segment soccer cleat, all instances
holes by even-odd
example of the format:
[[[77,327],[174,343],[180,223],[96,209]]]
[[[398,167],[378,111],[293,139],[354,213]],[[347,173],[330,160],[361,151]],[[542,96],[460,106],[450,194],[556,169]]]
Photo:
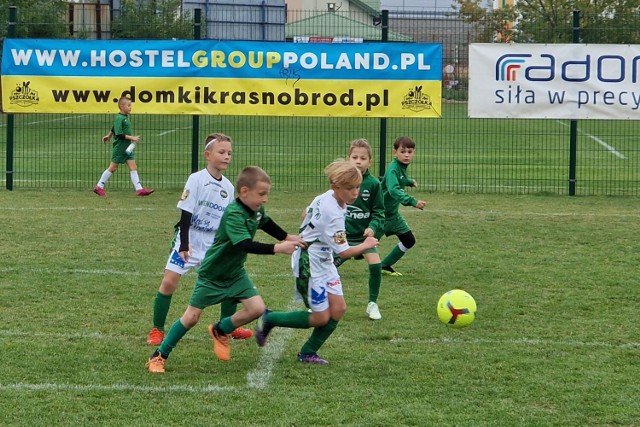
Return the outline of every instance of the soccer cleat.
[[[267,320],[266,322],[266,316],[272,311],[266,308],[265,311],[259,320],[256,326],[255,332],[255,336],[258,346],[263,347],[266,343],[267,338],[270,332],[273,327]]]
[[[253,331],[249,329],[240,327],[238,327],[230,334],[233,339],[240,340],[245,340],[251,338],[253,335]]]
[[[231,358],[229,342],[229,335],[222,335],[218,334],[218,333],[213,325],[209,325],[208,328],[209,333],[213,340],[213,349],[214,353],[219,360],[224,361],[229,361]]]
[[[399,272],[394,270],[392,267],[388,266],[383,266],[382,269],[382,274],[385,275],[393,276],[398,277],[403,275]]]
[[[305,363],[321,365],[326,365],[330,362],[322,358],[315,353],[308,354],[304,354],[298,353],[297,358],[298,362]]]
[[[154,189],[144,188],[141,189],[136,191],[136,195],[140,197],[142,197],[150,195],[155,191]]]
[[[382,317],[378,307],[377,303],[373,302],[369,302],[367,308],[366,307],[366,312],[371,320],[380,320]]]
[[[166,361],[166,359],[162,357],[163,356],[159,354],[152,357],[147,361],[145,365],[150,373],[165,373],[164,365]]]
[[[99,196],[103,197],[106,196],[106,191],[102,188],[98,186],[96,186],[93,190],[93,192]]]
[[[164,338],[164,332],[156,328],[153,328],[150,332],[147,339],[147,344],[157,346],[161,344]]]

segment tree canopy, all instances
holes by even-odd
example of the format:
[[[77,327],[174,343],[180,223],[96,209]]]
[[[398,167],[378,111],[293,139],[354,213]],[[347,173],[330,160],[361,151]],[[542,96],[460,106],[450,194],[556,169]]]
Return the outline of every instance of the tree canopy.
[[[502,9],[494,10],[480,0],[457,0],[453,7],[465,21],[475,24],[478,30],[478,42],[524,42],[547,43],[572,43],[573,11],[580,11],[579,37],[581,43],[608,44],[636,44],[640,42],[640,0],[606,0],[602,1],[582,0],[516,0],[513,6],[505,5]]]

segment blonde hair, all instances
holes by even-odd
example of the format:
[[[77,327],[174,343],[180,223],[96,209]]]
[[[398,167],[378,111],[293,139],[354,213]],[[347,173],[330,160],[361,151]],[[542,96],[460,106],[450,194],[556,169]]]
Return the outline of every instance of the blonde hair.
[[[214,145],[216,142],[225,141],[232,143],[232,141],[230,137],[224,134],[220,133],[212,133],[208,135],[207,136],[204,141],[205,150],[211,149]]]
[[[123,96],[119,98],[118,103],[118,107],[121,108],[122,108],[127,101],[132,102],[130,98],[125,96]]]
[[[354,140],[353,140],[350,145],[348,156],[351,156],[352,153],[355,148],[364,148],[367,152],[369,159],[373,158],[372,154],[372,150],[370,145],[366,139],[362,138]]]
[[[271,185],[271,180],[268,174],[264,170],[257,166],[246,166],[240,173],[237,178],[236,185],[236,191],[240,192],[240,188],[245,187],[251,189],[255,188],[258,182],[263,182]]]
[[[325,168],[325,174],[332,185],[334,185],[340,188],[350,186],[359,186],[362,181],[362,175],[359,169],[348,161],[343,159],[337,159]]]

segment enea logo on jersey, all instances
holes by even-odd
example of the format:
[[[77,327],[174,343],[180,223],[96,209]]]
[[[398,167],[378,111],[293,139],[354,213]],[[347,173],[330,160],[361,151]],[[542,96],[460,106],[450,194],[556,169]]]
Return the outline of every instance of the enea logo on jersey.
[[[595,80],[606,83],[619,83],[626,80],[630,74],[632,83],[638,83],[638,72],[640,57],[629,59],[619,55],[598,55],[586,54],[582,57],[574,60],[566,60],[558,59],[555,55],[543,53],[536,56],[532,54],[504,54],[497,59],[495,69],[495,81],[502,81],[513,82],[517,81],[546,82],[557,80],[568,82],[585,82],[589,80]]]

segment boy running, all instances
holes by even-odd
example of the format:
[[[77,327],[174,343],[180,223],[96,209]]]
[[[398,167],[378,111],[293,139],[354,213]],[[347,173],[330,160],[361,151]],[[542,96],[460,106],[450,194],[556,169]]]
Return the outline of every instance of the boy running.
[[[416,240],[408,225],[399,212],[399,205],[412,206],[422,210],[427,205],[425,201],[416,199],[405,192],[404,187],[417,187],[416,181],[407,177],[407,167],[411,162],[415,153],[415,142],[407,136],[401,136],[394,141],[393,160],[388,167],[381,182],[385,208],[385,236],[396,235],[400,241],[382,261],[382,273],[393,276],[402,276],[392,267],[406,252],[415,245]]]
[[[213,350],[216,357],[222,361],[230,360],[229,334],[237,328],[258,318],[265,311],[265,305],[244,267],[248,253],[265,255],[278,253],[291,254],[296,248],[307,245],[299,236],[288,234],[266,215],[263,205],[267,202],[271,184],[269,176],[260,167],[250,166],[242,170],[237,179],[236,188],[238,196],[236,200],[229,204],[223,215],[214,243],[207,252],[200,268],[188,306],[181,318],[175,321],[159,348],[151,356],[146,364],[148,371],[154,373],[165,373],[164,365],[171,352],[185,334],[196,325],[202,312],[206,307],[224,302],[242,303],[243,308],[213,325],[209,325],[209,333],[213,340]],[[261,229],[280,241],[276,244],[266,244],[253,241],[257,229]]]
[[[232,142],[230,137],[220,133],[212,133],[204,139],[204,156],[207,163],[207,167],[189,176],[177,206],[181,213],[179,222],[176,226],[176,231],[161,283],[154,301],[153,312],[153,328],[148,335],[147,344],[158,346],[164,338],[165,323],[170,308],[172,297],[182,276],[192,269],[199,267],[207,251],[213,243],[223,213],[234,197],[234,186],[223,174],[229,166],[232,155]],[[247,339],[253,335],[250,329],[239,328],[230,335],[237,339]],[[235,304],[223,303],[221,307],[221,318],[232,315],[236,308]]]

